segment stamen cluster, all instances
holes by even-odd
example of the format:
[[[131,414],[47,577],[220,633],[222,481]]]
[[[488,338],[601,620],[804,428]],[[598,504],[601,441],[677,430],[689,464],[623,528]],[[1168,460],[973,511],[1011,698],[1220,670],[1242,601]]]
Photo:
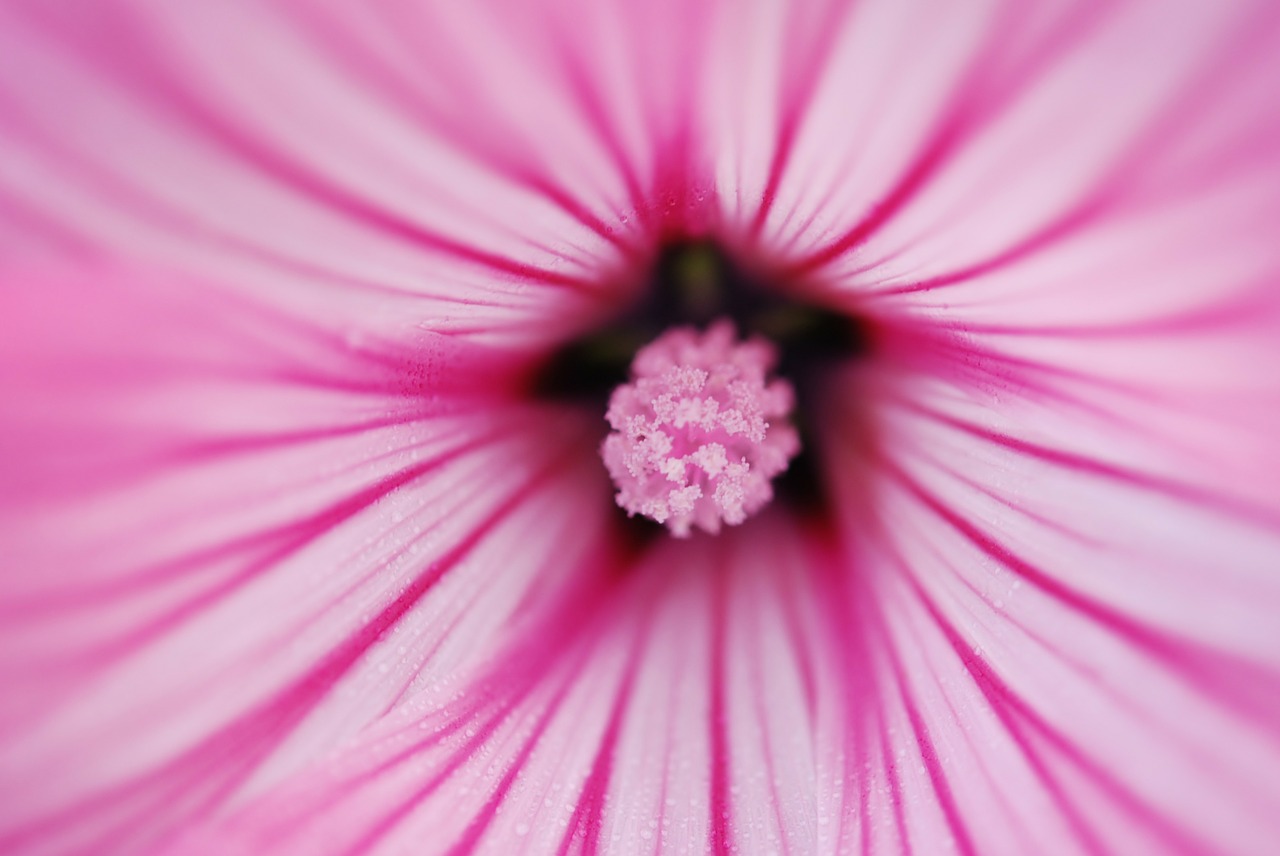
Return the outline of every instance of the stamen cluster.
[[[794,405],[794,390],[787,381],[766,378],[778,359],[775,346],[759,338],[739,343],[732,323],[721,319],[702,334],[693,328],[672,329],[638,352],[631,368],[632,381],[614,390],[606,416],[612,430],[602,445],[602,458],[618,489],[617,503],[632,515],[639,514],[664,524],[678,537],[687,537],[694,526],[713,535],[725,524],[738,525],[773,499],[771,479],[785,470],[800,448],[798,432],[787,420]]]

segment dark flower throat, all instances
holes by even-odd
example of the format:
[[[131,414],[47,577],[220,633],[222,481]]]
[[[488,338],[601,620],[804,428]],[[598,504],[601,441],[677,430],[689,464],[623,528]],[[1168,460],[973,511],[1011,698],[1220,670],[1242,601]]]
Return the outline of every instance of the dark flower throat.
[[[577,401],[597,408],[603,417],[611,391],[628,380],[628,371],[637,350],[671,328],[685,326],[703,328],[716,318],[731,318],[741,334],[762,336],[777,345],[780,357],[776,375],[790,380],[797,392],[796,422],[805,448],[784,475],[775,482],[778,498],[798,510],[813,511],[824,506],[820,472],[813,455],[812,424],[822,378],[833,366],[865,356],[870,346],[865,325],[856,318],[820,306],[791,299],[780,288],[738,266],[719,246],[705,240],[671,242],[658,254],[639,298],[614,319],[557,349],[537,372],[534,393],[542,399]]]

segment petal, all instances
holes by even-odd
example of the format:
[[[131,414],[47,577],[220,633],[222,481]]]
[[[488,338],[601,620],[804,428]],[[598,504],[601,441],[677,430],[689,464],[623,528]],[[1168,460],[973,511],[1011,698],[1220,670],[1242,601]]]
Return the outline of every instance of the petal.
[[[1280,385],[1269,370],[1280,334],[1279,259],[1272,236],[1280,214],[1280,163],[1274,158],[1277,26],[1266,8],[1228,3],[1169,18],[1167,6],[1116,6],[1045,57],[1047,77],[970,127],[919,169],[890,169],[888,190],[856,225],[821,241],[797,269],[822,272],[816,290],[873,319],[878,361],[832,390],[827,446],[847,564],[866,579],[859,610],[847,610],[873,633],[880,746],[867,769],[870,849],[977,852],[1263,852],[1276,835],[1280,643],[1274,622],[1280,542],[1275,442]],[[1142,44],[1160,44],[1160,60],[1131,59]]]
[[[353,19],[301,3],[269,11],[258,4],[122,3],[62,11],[37,3],[7,4],[0,18],[0,119],[6,128],[0,172],[0,239],[9,262],[41,263],[70,255],[145,262],[240,286],[261,297],[313,305],[320,299],[369,312],[384,304],[427,318],[435,329],[542,338],[569,327],[612,295],[606,285],[630,251],[612,232],[615,208],[626,204],[614,159],[555,87],[533,50],[495,53],[511,60],[495,69],[480,61],[512,34],[484,14],[441,15],[431,22],[392,8]],[[518,92],[478,73],[491,71],[526,88]],[[513,105],[521,106],[519,121],[501,123]],[[239,60],[224,61],[230,44]]]
[[[570,501],[584,477],[578,450],[594,438],[578,417],[516,405],[509,394],[513,355],[414,330],[354,345],[310,324],[266,311],[190,282],[103,276],[93,282],[28,279],[3,292],[3,468],[8,475],[1,495],[0,678],[7,688],[0,712],[0,843],[17,852],[145,852],[197,817],[289,773],[391,709],[415,685],[436,682],[487,656],[511,616],[575,581],[565,575],[596,542],[564,537],[582,523]],[[594,466],[584,473],[597,509],[608,510],[604,476]]]
[[[442,853],[505,853],[515,846],[535,852],[726,852],[731,845],[753,852],[812,852],[819,841],[833,842],[839,823],[839,773],[826,768],[837,754],[843,716],[827,664],[814,664],[823,640],[804,624],[817,610],[815,580],[798,530],[775,518],[737,535],[665,544],[601,587],[537,619],[491,664],[472,676],[475,688],[461,696],[451,687],[426,687],[412,703],[316,770],[306,771],[217,826],[191,829],[174,852],[393,852],[415,846]],[[837,776],[835,789],[813,790],[818,771]],[[816,741],[814,723],[827,719],[822,734]]]
[[[1124,4],[981,4],[981,9],[939,9],[933,4],[868,4],[826,21],[830,60],[805,93],[783,163],[765,239],[795,255],[794,270],[833,277],[873,294],[920,293],[923,306],[964,306],[998,297],[1008,304],[1048,278],[1060,289],[1071,259],[1120,242],[1112,227],[1145,231],[1159,221],[1166,251],[1189,249],[1168,230],[1210,228],[1195,246],[1217,244],[1224,259],[1239,245],[1255,246],[1266,225],[1256,220],[1236,242],[1218,240],[1247,223],[1247,212],[1275,196],[1274,142],[1277,126],[1274,91],[1277,21],[1267,5],[1254,3],[1178,4],[1140,2]],[[1080,311],[1079,277],[1050,311]],[[1111,266],[1102,272],[1113,280],[1122,270]]]
[[[897,795],[871,835],[883,849],[953,847],[968,852],[1261,852],[1276,835],[1279,747],[1273,724],[1280,709],[1280,637],[1272,617],[1279,598],[1280,510],[1273,487],[1276,380],[1257,371],[1258,357],[1276,342],[1276,315],[1258,312],[1129,341],[1140,360],[1082,371],[986,354],[972,342],[938,343],[921,334],[888,346],[893,358],[847,378],[827,421],[846,428],[828,438],[847,567],[863,584],[847,620],[866,623],[874,652],[882,766],[863,785]],[[1144,383],[1114,381],[1107,369],[1150,372],[1141,346],[1159,347],[1166,360]]]

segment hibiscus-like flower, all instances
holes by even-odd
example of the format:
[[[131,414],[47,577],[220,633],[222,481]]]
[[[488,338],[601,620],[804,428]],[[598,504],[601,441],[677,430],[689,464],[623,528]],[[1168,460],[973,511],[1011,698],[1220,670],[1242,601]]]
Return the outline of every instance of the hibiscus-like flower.
[[[1280,7],[1272,2],[605,0],[98,0],[0,1],[0,852],[7,854],[753,854],[1265,854],[1280,840]]]

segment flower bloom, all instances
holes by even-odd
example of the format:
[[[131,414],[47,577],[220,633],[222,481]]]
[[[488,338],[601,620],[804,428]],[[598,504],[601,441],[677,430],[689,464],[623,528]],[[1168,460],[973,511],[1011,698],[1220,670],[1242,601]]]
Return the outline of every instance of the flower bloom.
[[[1280,17],[1273,2],[1068,2],[495,0],[491,2],[248,0],[4,0],[0,5],[0,852],[22,854],[772,853],[1265,854],[1280,840],[1280,245]],[[607,399],[548,393],[586,376],[582,345],[624,341],[610,331],[699,257],[690,246],[714,246],[719,282],[751,280],[769,338],[797,395],[792,468],[750,520],[680,539],[625,517],[627,482],[607,444]],[[831,318],[851,323],[836,356],[803,351]],[[657,325],[631,351],[698,321],[697,293],[684,290],[690,322]],[[779,306],[812,313],[796,337]]]

